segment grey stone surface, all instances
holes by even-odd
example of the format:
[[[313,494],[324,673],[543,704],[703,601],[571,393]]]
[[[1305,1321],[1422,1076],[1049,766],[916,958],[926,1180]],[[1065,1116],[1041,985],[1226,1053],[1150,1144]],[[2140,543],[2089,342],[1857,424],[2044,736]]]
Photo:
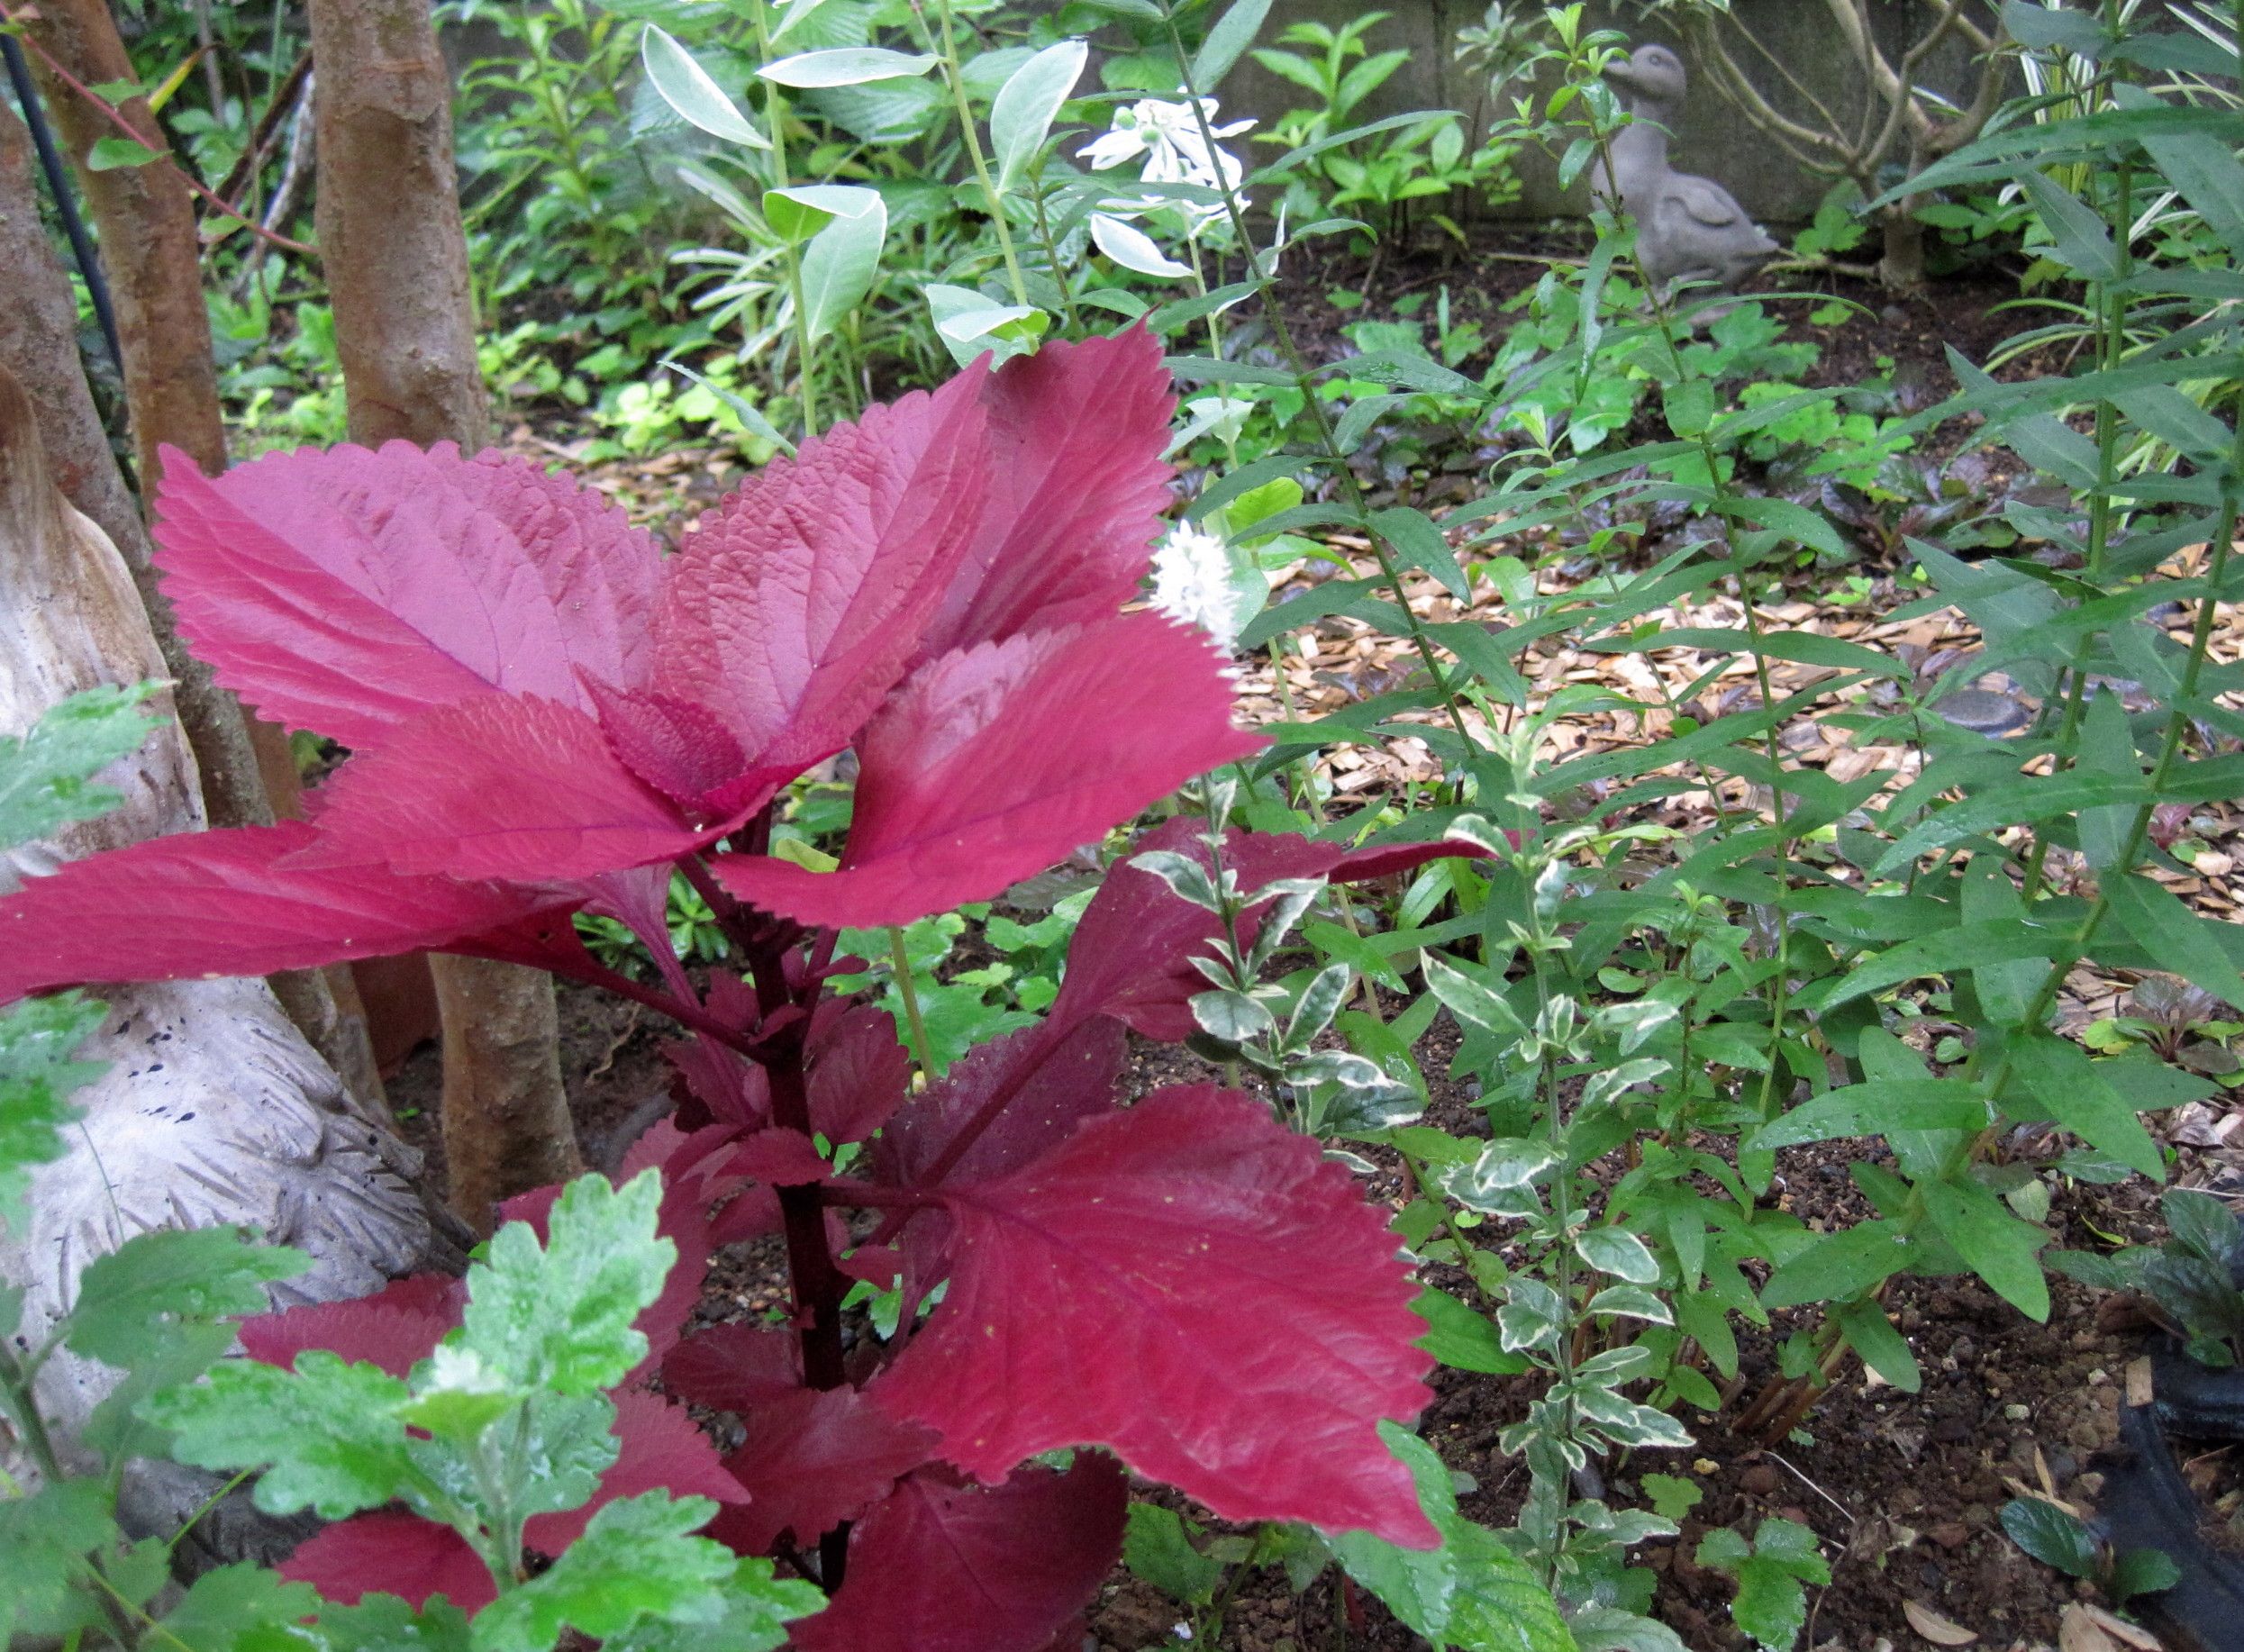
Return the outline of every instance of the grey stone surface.
[[[1758,139],[1703,76],[1694,76],[1697,85],[1676,137],[1675,161],[1679,169],[1718,176],[1749,216],[1767,223],[1797,223],[1812,217],[1831,180],[1805,173],[1772,145]],[[1453,59],[1458,30],[1481,22],[1485,0],[1387,0],[1388,17],[1367,36],[1370,50],[1405,49],[1412,58],[1358,112],[1362,120],[1421,108],[1450,108],[1485,123],[1490,113],[1485,91]],[[1864,95],[1858,70],[1839,50],[1822,0],[1732,0],[1732,9],[1761,44],[1837,113],[1858,115]],[[1254,114],[1266,124],[1310,95],[1246,59],[1222,87],[1224,113]],[[1527,153],[1518,164],[1526,188],[1519,201],[1500,210],[1509,216],[1536,218],[1579,214],[1587,209],[1586,187],[1559,190],[1552,161]],[[1268,46],[1287,23],[1298,21],[1345,22],[1367,9],[1359,0],[1276,0],[1259,43]],[[1627,5],[1594,0],[1586,9],[1589,26],[1621,29],[1634,41],[1679,44],[1673,30]],[[1894,56],[1910,37],[1923,0],[1867,0],[1875,28]],[[1916,80],[1953,96],[1967,86],[1970,65],[1964,50],[1950,47],[1932,53]],[[1754,62],[1747,72],[1772,98],[1782,96],[1769,65]],[[1268,146],[1257,145],[1261,160],[1275,158]]]

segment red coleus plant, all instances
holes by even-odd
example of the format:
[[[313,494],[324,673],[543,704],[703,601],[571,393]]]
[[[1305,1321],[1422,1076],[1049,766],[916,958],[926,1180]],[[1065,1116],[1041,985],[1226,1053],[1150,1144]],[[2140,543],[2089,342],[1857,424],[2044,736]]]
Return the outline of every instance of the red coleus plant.
[[[663,1484],[725,1503],[713,1531],[738,1548],[792,1558],[834,1595],[795,1636],[803,1648],[1035,1650],[1067,1627],[1119,1553],[1125,1465],[1173,1484],[1224,1518],[1297,1520],[1425,1545],[1436,1537],[1376,1425],[1417,1413],[1430,1362],[1394,1239],[1341,1169],[1246,1097],[1201,1085],[1120,1102],[1125,1030],[1180,1038],[1215,921],[1143,871],[1117,869],[1083,918],[1060,995],[1043,1022],[977,1051],[916,1098],[888,1018],[828,993],[839,927],[899,923],[996,894],[1259,740],[1231,729],[1223,662],[1198,634],[1123,607],[1138,588],[1167,495],[1169,386],[1143,331],[1061,346],[874,410],[761,472],[664,553],[596,494],[515,459],[391,446],[268,456],[208,481],[173,455],[159,500],[160,565],[183,631],[223,681],[268,718],[335,737],[353,751],[301,823],[164,839],[70,865],[0,903],[0,997],[79,983],[271,971],[423,947],[531,963],[631,995],[677,1020],[679,1114],[639,1144],[631,1168],[659,1165],[678,1267],[642,1324],[668,1393],[741,1418],[740,1443],[724,1457],[652,1392],[622,1396],[605,1500]],[[401,1369],[434,1345],[459,1312],[447,1282],[417,1279],[360,1304],[292,1312],[245,1329],[251,1355],[284,1360],[313,1345]],[[343,1596],[424,1572],[426,1592],[476,1588],[475,1568],[422,1521],[382,1512],[330,1528],[290,1567]],[[785,1235],[795,1308],[787,1326],[723,1325],[679,1341],[713,1248],[772,1231]],[[847,746],[860,758],[854,820],[838,870],[816,873],[763,852],[786,782]],[[1439,846],[1350,854],[1295,839],[1240,839],[1231,862],[1247,890],[1280,876],[1376,875],[1443,851]],[[673,867],[702,890],[747,969],[697,990],[670,952],[662,905]],[[575,912],[614,916],[644,939],[663,978],[634,983],[599,966],[575,939]],[[857,1279],[902,1290],[896,1337],[847,1336],[840,1302]],[[589,1508],[527,1534],[534,1548],[565,1546]],[[1058,1470],[1027,1459],[1071,1446],[1105,1448]],[[854,1244],[843,1211],[878,1215]],[[845,1176],[827,1154],[861,1143]],[[1159,843],[1195,853],[1180,822]]]

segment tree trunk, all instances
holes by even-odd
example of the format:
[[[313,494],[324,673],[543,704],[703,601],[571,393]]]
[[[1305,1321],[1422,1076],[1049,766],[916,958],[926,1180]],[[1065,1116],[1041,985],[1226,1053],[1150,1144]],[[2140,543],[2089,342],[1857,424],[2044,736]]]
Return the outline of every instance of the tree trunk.
[[[105,114],[47,64],[49,57],[83,87],[133,78],[132,67],[105,0],[44,0],[32,25],[45,102],[75,163],[98,230],[103,265],[116,305],[129,416],[145,497],[153,497],[161,446],[177,446],[208,475],[224,470],[227,456],[212,336],[202,288],[199,237],[191,197],[179,174],[162,163],[95,170],[86,162],[100,139],[119,135]],[[214,686],[210,716],[245,728],[250,763],[243,769],[238,743],[197,755],[208,806],[217,825],[254,824],[299,813],[297,784],[287,731],[247,713]],[[359,1097],[378,1104],[383,1094],[364,1017],[346,969],[277,975],[271,984],[292,1017]],[[119,107],[133,129],[158,139],[159,130],[145,99],[133,98]]]
[[[458,207],[451,140],[450,78],[432,29],[429,0],[311,0],[310,14],[316,75],[317,231],[329,280],[352,439],[370,446],[398,438],[426,445],[451,440],[471,453],[488,444],[489,413],[477,359],[465,236]],[[550,976],[523,967],[441,956],[431,960],[445,1025],[444,1130],[453,1207],[471,1224],[486,1229],[498,1199],[574,1174],[580,1166],[559,1068],[557,1018]]]
[[[0,105],[0,363],[13,371],[33,403],[48,449],[50,472],[72,504],[97,523],[123,556],[150,617],[175,692],[182,724],[195,752],[211,820],[216,825],[255,824],[271,818],[239,707],[177,639],[168,603],[159,589],[137,504],[117,465],[83,374],[77,345],[77,313],[68,280],[53,256],[41,227],[30,134],[14,114]],[[199,284],[191,290],[201,319]]]
[[[1878,215],[1882,236],[1882,254],[1877,268],[1880,284],[1889,291],[1904,292],[1922,287],[1926,279],[1924,227],[1914,214],[1915,197],[1909,197],[1880,211]]]
[[[112,287],[125,357],[123,364],[141,486],[150,495],[159,469],[156,449],[167,442],[183,449],[209,473],[223,468],[226,455],[209,320],[201,286],[199,239],[192,199],[179,174],[163,163],[90,170],[86,159],[98,140],[123,135],[104,113],[59,77],[46,60],[50,58],[82,86],[133,81],[136,76],[105,0],[41,0],[26,16],[29,33],[42,53],[34,55],[34,71],[53,120],[74,162],[99,232],[103,266]],[[158,125],[145,98],[135,96],[116,106],[129,125],[162,145]]]

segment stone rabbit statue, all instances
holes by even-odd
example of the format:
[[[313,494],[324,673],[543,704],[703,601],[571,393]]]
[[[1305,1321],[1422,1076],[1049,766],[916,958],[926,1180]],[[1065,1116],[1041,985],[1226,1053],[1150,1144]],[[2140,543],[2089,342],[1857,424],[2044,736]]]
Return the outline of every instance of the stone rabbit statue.
[[[1609,198],[1615,194],[1637,226],[1637,248],[1645,273],[1662,293],[1685,281],[1710,283],[1725,292],[1737,292],[1780,248],[1754,224],[1728,191],[1708,178],[1675,171],[1669,161],[1669,146],[1680,123],[1686,87],[1685,69],[1676,53],[1662,44],[1644,44],[1604,76],[1633,118],[1611,143],[1613,178],[1609,181],[1602,160],[1593,171],[1593,191]]]

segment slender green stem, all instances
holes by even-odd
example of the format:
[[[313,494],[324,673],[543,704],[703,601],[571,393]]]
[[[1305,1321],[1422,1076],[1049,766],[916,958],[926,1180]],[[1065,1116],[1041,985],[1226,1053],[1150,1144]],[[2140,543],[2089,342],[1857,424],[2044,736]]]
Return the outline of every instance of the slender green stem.
[[[1077,306],[1068,274],[1060,258],[1057,243],[1050,228],[1044,193],[1040,186],[1030,191],[1040,245],[1044,252],[1060,298],[1067,326],[1072,336],[1081,339],[1085,332],[1084,323]]]
[[[1258,294],[1276,346],[1286,361],[1316,431],[1320,448],[1347,497],[1354,523],[1361,529],[1399,609],[1453,730],[1467,753],[1478,747],[1464,720],[1457,694],[1451,690],[1431,638],[1410,605],[1399,567],[1383,537],[1371,526],[1371,513],[1360,486],[1340,447],[1329,414],[1317,395],[1313,373],[1292,335],[1273,290],[1274,283],[1247,228],[1239,194],[1218,172],[1224,208]],[[1191,61],[1170,7],[1163,5],[1163,21],[1179,71],[1181,90],[1209,155],[1217,153],[1217,141],[1192,76]]]
[[[2113,209],[2107,222],[2113,238],[2119,274],[2100,291],[2095,368],[2102,372],[2120,366],[2125,345],[2126,294],[2123,286],[2131,265],[2132,168],[2123,161],[2117,168]],[[2109,398],[2097,401],[2094,416],[2098,486],[2090,501],[2085,576],[2092,584],[2103,582],[2114,520],[2120,411]],[[2077,654],[2085,649],[2083,641],[2067,667],[2069,681],[2055,743],[2057,774],[2072,766],[2085,703],[2088,673]],[[2038,831],[2024,871],[2022,899],[2031,904],[2042,887],[2050,840],[2046,831]]]
[[[1004,208],[1003,199],[989,169],[975,116],[964,84],[952,32],[950,0],[938,0],[939,51],[973,170],[985,195],[1016,304],[1024,306],[1031,305]]]
[[[1764,1119],[1771,1117],[1783,1062],[1783,1038],[1790,995],[1790,922],[1784,903],[1790,879],[1790,826],[1784,780],[1783,749],[1776,724],[1772,719],[1763,731],[1763,757],[1770,770],[1772,822],[1776,829],[1776,898],[1770,904],[1775,927],[1769,1056],[1756,1104]],[[1773,711],[1776,699],[1749,564],[1732,550],[1742,617],[1763,711]],[[1661,340],[1678,384],[1688,376],[1676,337],[1676,325],[1669,301],[1649,277],[1633,247],[1628,263],[1647,296]],[[1710,426],[1694,436],[1710,491],[1717,503],[1729,496]],[[1618,177],[1610,148],[1615,129],[1597,121],[1594,104],[1588,104],[1590,134],[1607,180]],[[1616,195],[1606,195],[1601,201],[1617,225],[1626,221],[1626,208]]]
[[[784,246],[786,281],[796,332],[803,431],[805,439],[818,435],[818,423],[814,375],[814,340],[804,296],[799,249],[790,238]],[[779,83],[768,79],[763,81],[772,187],[784,190],[791,186],[785,135],[786,105]],[[771,43],[763,5],[750,5],[760,62],[771,60]]]
[[[911,1035],[913,1062],[922,1076],[931,1076],[931,1049],[902,928],[891,926],[888,930],[892,970],[905,1012]]]

